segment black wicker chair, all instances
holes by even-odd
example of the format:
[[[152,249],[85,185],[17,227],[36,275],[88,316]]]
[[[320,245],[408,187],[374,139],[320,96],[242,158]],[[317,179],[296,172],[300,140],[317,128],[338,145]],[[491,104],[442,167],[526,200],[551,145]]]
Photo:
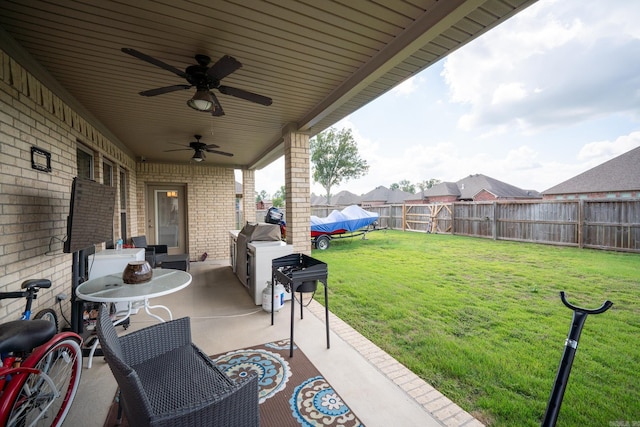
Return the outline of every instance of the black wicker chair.
[[[191,342],[190,321],[187,317],[155,325],[118,337],[107,308],[103,305],[100,311],[96,329],[105,358],[120,388],[120,402],[130,426],[211,426],[238,427],[259,426],[258,378],[254,375],[241,383],[235,383],[213,364],[210,358]]]
[[[162,261],[162,260],[168,253],[168,245],[148,245],[147,243],[146,236],[137,236],[131,238],[131,243],[137,248],[145,248],[145,257],[146,261],[150,264],[152,268],[156,268]]]

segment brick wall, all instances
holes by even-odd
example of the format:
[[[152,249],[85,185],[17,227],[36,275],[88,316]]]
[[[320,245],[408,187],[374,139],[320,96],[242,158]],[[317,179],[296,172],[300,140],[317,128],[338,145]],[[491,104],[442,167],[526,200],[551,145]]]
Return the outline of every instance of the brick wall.
[[[243,195],[242,199],[243,207],[243,225],[249,222],[254,222],[256,217],[255,190],[255,171],[246,169],[242,171],[243,187]]]
[[[295,252],[311,255],[310,230],[310,173],[309,150],[309,136],[303,133],[285,132],[284,136],[285,150],[285,181],[287,190],[286,199],[287,243],[293,244]]]
[[[483,189],[474,196],[473,200],[476,201],[492,201],[497,200],[496,196],[488,191]]]
[[[427,203],[449,203],[456,202],[457,200],[457,196],[449,195],[445,195],[447,196],[436,196],[428,197]]]
[[[117,187],[121,185],[119,171],[124,169],[127,179],[127,233],[129,237],[146,233],[146,183],[176,183],[186,185],[188,250],[194,261],[207,251],[210,259],[228,259],[228,231],[235,228],[235,182],[233,170],[205,165],[175,165],[138,163],[31,75],[0,48],[0,236],[0,291],[16,291],[23,281],[32,278],[48,278],[52,280],[52,288],[41,292],[32,311],[55,306],[55,296],[62,292],[71,295],[72,256],[62,252],[72,179],[77,175],[77,145],[81,144],[92,152],[94,157],[95,179],[100,182],[103,176],[102,163],[106,158],[114,167],[114,180]],[[52,172],[48,173],[32,169],[30,152],[32,145],[51,153]],[[17,319],[23,309],[24,300],[5,300],[0,302],[0,321]],[[118,196],[114,219],[114,239],[120,238],[120,199]],[[247,200],[253,201],[253,184],[246,186]],[[70,305],[68,299],[62,307],[69,319]]]
[[[66,234],[66,219],[68,212],[72,179],[76,174],[76,148],[79,141],[94,153],[96,179],[102,176],[102,159],[108,159],[114,166],[123,168],[129,176],[129,190],[135,189],[135,162],[11,58],[0,49],[0,236],[0,291],[17,291],[24,280],[32,278],[49,278],[52,282],[52,288],[42,291],[34,302],[33,311],[54,306],[56,294],[62,293],[71,294],[71,255],[62,253],[62,242]],[[51,153],[51,172],[44,172],[31,168],[31,149],[32,145]],[[0,321],[17,319],[24,307],[24,300],[2,300],[0,304]],[[63,308],[68,319],[70,307],[68,298]],[[130,227],[137,228],[132,215],[129,221]],[[119,223],[115,229],[119,235]]]
[[[138,221],[139,227],[136,234],[145,234],[145,225],[148,221],[145,217],[146,189],[147,184],[165,183],[180,184],[185,186],[186,190],[187,228],[188,232],[187,241],[188,252],[191,260],[198,260],[203,253],[207,252],[209,259],[229,259],[229,230],[235,229],[235,178],[233,169],[222,168],[200,164],[182,164],[178,165],[145,163],[138,163],[136,171],[137,177],[137,187],[135,191],[138,205]]]

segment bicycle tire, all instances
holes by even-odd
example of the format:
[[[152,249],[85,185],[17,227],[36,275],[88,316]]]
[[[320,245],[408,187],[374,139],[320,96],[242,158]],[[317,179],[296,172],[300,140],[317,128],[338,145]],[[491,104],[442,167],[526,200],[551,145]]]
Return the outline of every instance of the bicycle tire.
[[[33,319],[42,319],[47,320],[54,324],[56,328],[56,331],[58,331],[58,321],[57,314],[54,310],[50,308],[46,308],[39,311],[33,316]]]
[[[25,360],[23,366],[28,367],[33,367],[46,374],[54,383],[58,396],[41,374],[29,374],[24,376],[19,384],[20,389],[12,404],[8,419],[7,426],[16,427],[28,425],[60,427],[68,413],[78,388],[82,369],[82,351],[77,340],[71,336],[57,336],[45,345],[44,351],[35,352]]]

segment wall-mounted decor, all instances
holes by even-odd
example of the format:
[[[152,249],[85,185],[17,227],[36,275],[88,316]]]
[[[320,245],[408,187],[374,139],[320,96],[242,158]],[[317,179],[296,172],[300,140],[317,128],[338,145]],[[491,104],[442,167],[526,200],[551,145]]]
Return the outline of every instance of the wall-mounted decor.
[[[32,145],[31,150],[31,158],[32,168],[35,169],[46,172],[51,172],[51,154],[48,152]]]

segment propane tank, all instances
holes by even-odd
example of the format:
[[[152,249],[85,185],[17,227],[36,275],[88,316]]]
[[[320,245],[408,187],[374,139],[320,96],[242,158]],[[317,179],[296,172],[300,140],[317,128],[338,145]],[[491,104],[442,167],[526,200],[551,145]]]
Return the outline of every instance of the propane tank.
[[[274,311],[279,311],[284,306],[285,290],[284,286],[279,283],[275,285],[274,293],[275,291],[275,297],[273,303]],[[271,312],[272,303],[271,288],[271,281],[267,281],[266,286],[262,292],[263,300],[262,307],[264,311]]]

